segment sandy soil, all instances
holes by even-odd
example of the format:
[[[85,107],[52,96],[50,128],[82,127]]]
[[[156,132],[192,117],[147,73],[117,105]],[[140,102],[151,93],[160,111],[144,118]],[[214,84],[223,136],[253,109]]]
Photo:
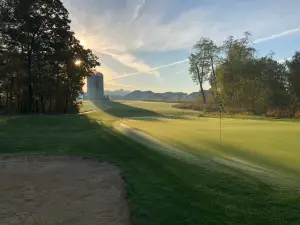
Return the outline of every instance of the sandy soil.
[[[89,225],[126,225],[130,224],[129,211],[125,198],[124,189],[124,185],[118,169],[111,165],[90,160],[85,160],[76,158],[34,157],[19,157],[17,158],[8,157],[4,158],[0,158],[0,225]]]

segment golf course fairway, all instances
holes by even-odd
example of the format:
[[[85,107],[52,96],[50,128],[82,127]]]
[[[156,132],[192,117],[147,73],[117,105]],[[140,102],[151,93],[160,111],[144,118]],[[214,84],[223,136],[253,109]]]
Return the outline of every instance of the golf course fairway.
[[[96,112],[79,115],[29,116],[0,119],[0,154],[5,155],[41,155],[78,156],[108,162],[120,168],[126,187],[126,195],[131,213],[132,225],[161,225],[170,224],[174,225],[191,224],[221,225],[225,224],[248,225],[283,225],[300,224],[300,181],[299,152],[300,122],[258,120],[226,119],[222,120],[222,141],[219,135],[219,120],[215,118],[197,118],[195,112],[175,109],[168,103],[112,102],[106,101],[87,106],[91,110],[100,109]],[[160,141],[198,159],[200,164],[169,156],[133,140],[129,137],[114,129],[114,124],[118,122],[147,134]]]

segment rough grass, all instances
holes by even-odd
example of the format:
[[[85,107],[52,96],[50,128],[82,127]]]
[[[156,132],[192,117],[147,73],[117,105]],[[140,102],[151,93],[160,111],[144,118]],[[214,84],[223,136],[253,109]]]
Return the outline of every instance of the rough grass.
[[[120,167],[126,184],[128,199],[132,212],[133,224],[142,225],[149,225],[170,224],[174,225],[191,224],[271,224],[300,224],[300,193],[296,190],[286,189],[278,189],[242,172],[236,171],[229,173],[219,172],[172,158],[154,151],[146,147],[133,142],[111,128],[112,123],[122,117],[127,117],[111,108],[106,113],[102,111],[84,115],[60,116],[36,116],[11,119],[0,119],[0,154],[32,154],[55,155],[73,155],[93,158],[112,163]],[[183,131],[180,127],[190,120],[178,120],[178,125],[158,120],[152,124],[161,130],[161,124],[171,127],[164,131],[175,135]],[[218,136],[208,132],[209,128],[204,124],[193,125],[197,132],[193,137],[200,147],[203,139],[196,141],[200,134],[212,135],[211,141]],[[139,105],[142,109],[132,109],[130,116],[148,115],[152,105],[146,107]],[[175,113],[172,108],[155,109],[153,114],[171,114]],[[234,132],[229,135],[223,137],[231,140],[234,136]],[[189,138],[189,134],[180,134],[181,139]],[[234,129],[235,124],[231,124],[226,130]],[[287,132],[291,127],[285,127],[281,133]],[[290,145],[287,139],[281,146]],[[291,156],[298,153],[294,150],[290,152]],[[253,143],[249,143],[248,149],[252,149]],[[118,104],[118,110],[122,110],[122,106]],[[293,157],[289,157],[290,162],[294,162]],[[267,141],[263,147],[269,146]],[[258,133],[253,139],[259,138]],[[177,111],[179,116],[182,111]],[[130,107],[136,107],[132,103]]]
[[[299,119],[300,117],[300,110],[294,112],[288,109],[282,109],[278,108],[272,109],[268,109],[264,111],[261,111],[254,113],[250,110],[246,108],[241,108],[233,107],[229,105],[225,105],[223,109],[223,114],[225,117],[238,118],[264,119],[270,119],[268,120],[277,119],[282,119],[289,118]],[[192,101],[188,102],[183,102],[176,104],[173,105],[174,108],[190,110],[198,111],[202,116],[203,117],[215,117],[219,115],[219,104],[217,103],[200,104],[199,102],[195,101]]]

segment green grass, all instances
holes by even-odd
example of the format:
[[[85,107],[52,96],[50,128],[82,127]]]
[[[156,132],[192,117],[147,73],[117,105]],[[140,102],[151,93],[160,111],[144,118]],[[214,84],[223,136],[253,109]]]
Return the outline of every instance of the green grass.
[[[206,112],[187,109],[181,109],[173,106],[179,105],[177,104],[179,103],[158,102],[136,101],[129,101],[123,100],[121,101],[117,101],[122,104],[123,104],[123,109],[128,106],[135,107],[142,109],[146,109],[163,115],[179,117],[188,118],[192,118],[192,119],[204,117],[205,118],[219,118],[220,114],[217,112]],[[260,120],[275,121],[299,122],[300,122],[300,119],[299,119],[291,118],[293,119],[285,118],[279,118],[247,114],[237,114],[239,113],[233,114],[223,113],[222,116],[223,118],[242,119]]]
[[[120,101],[124,106],[138,107],[142,109],[151,110],[161,115],[175,115],[180,119],[169,119],[161,118],[149,121],[145,120],[132,120],[126,121],[127,124],[141,130],[170,144],[199,155],[212,157],[217,156],[230,157],[239,158],[250,163],[265,167],[269,167],[273,170],[278,170],[278,172],[290,172],[289,175],[295,174],[298,178],[300,174],[300,154],[299,147],[300,127],[299,120],[293,119],[276,120],[271,118],[241,115],[234,115],[238,118],[222,118],[222,142],[219,141],[220,134],[219,130],[220,126],[220,122],[219,118],[215,118],[197,117],[195,111],[173,108],[174,103],[152,102],[140,102]]]
[[[300,176],[300,153],[299,149],[300,139],[300,124],[293,120],[277,121],[265,119],[260,120],[241,117],[244,120],[229,118],[222,118],[222,141],[219,141],[220,137],[220,118],[207,118],[187,117],[182,119],[166,119],[162,118],[150,121],[144,120],[127,120],[125,123],[158,138],[163,141],[200,156],[207,156],[211,158],[217,156],[238,158],[248,162],[259,166],[266,167],[279,172],[288,172],[284,175],[293,175]],[[145,102],[141,104],[133,102],[122,102],[125,104],[138,105],[142,108],[148,109],[152,107],[154,111],[164,114],[164,109],[168,114],[178,110],[170,107],[169,103],[149,103]],[[189,109],[187,115],[191,115]],[[184,110],[179,111],[184,114]]]
[[[300,124],[291,122],[277,122],[250,120],[222,119],[222,141],[220,141],[219,119],[200,118],[193,120],[185,120],[161,119],[152,121],[140,120],[126,120],[125,123],[158,138],[163,141],[187,151],[200,156],[206,156],[211,158],[216,157],[223,157],[238,158],[247,162],[279,172],[285,172],[285,175],[294,175],[299,178],[300,172],[300,153],[299,149],[300,139]]]
[[[137,108],[142,109],[148,110],[153,112],[159,114],[166,116],[183,117],[196,117],[199,113],[199,112],[192,110],[185,110],[172,107],[178,103],[155,102],[137,101],[119,101],[119,103],[121,103],[123,107],[129,106]]]
[[[95,106],[92,102],[85,100],[81,102],[83,103],[82,104],[80,110],[81,114],[82,113],[91,111],[99,109],[97,108],[99,107]]]
[[[173,114],[173,109],[155,105],[155,111],[151,112],[152,105],[139,105],[142,109],[138,109],[134,105],[126,106],[115,104],[115,108],[107,108],[106,113],[101,111],[85,115],[57,116],[31,116],[12,119],[0,119],[0,154],[7,154],[73,155],[93,158],[115,164],[121,169],[123,177],[126,183],[127,195],[133,218],[133,224],[142,225],[151,225],[170,224],[174,225],[191,224],[211,224],[215,225],[228,224],[264,224],[268,225],[289,224],[300,224],[300,196],[299,191],[292,189],[279,189],[245,173],[237,171],[230,173],[220,172],[172,158],[131,141],[111,128],[112,123],[120,118],[131,116],[148,115],[146,116]],[[218,135],[212,132],[218,126],[208,127],[213,125],[215,121],[178,120],[169,120],[161,119],[153,122],[146,122],[145,124],[152,125],[149,129],[163,139],[167,140],[163,133],[167,132],[182,139],[192,140],[199,145],[211,146],[221,144],[217,139]],[[224,140],[231,141],[238,132],[237,125],[242,129],[243,125],[234,120],[229,124],[225,125],[227,131],[224,135]],[[293,141],[298,129],[287,123],[281,131],[280,124],[270,128],[271,131],[277,127],[278,132],[285,134]],[[290,143],[287,139],[281,146],[289,145],[284,149],[290,150],[289,162],[294,165],[298,154],[296,149],[289,149]],[[258,134],[252,138],[248,137],[248,150],[256,154],[255,146],[260,146],[249,142],[257,138],[263,139]],[[130,121],[136,125],[145,128],[144,121]],[[194,132],[186,133],[189,126],[195,129],[194,139],[189,136]],[[241,140],[235,143],[237,148],[243,145]],[[250,122],[246,126],[254,129],[255,125]],[[163,123],[165,132],[161,131],[154,132],[154,129],[162,129]],[[179,111],[177,115],[183,116],[183,111]],[[263,147],[268,147],[268,142],[264,142]],[[262,124],[259,128],[263,129],[266,125]],[[238,138],[247,136],[246,132]],[[102,108],[110,103],[101,104]],[[299,168],[292,166],[295,171]],[[184,129],[180,126],[188,126]],[[209,147],[205,150],[209,153]]]

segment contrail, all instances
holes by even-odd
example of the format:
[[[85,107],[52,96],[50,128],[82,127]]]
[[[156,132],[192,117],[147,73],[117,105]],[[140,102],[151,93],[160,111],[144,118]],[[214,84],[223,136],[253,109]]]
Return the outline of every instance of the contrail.
[[[112,78],[112,80],[124,78],[137,75],[143,73],[145,73],[161,69],[162,68],[169,67],[174,65],[181,64],[185,63],[189,61],[189,59],[184,59],[186,60],[183,60],[175,62],[165,65],[157,67],[151,68],[148,70],[140,72],[137,72],[120,76],[119,76]],[[254,43],[258,43],[274,39],[289,35],[300,31],[300,27],[297,27],[297,28],[284,31],[280,33],[272,35],[268,37],[257,39],[252,42]]]
[[[272,35],[268,37],[258,39],[253,41],[253,43],[258,43],[274,39],[282,37],[288,35],[295,33],[300,31],[300,27],[297,27],[297,28],[284,31],[280,33]]]
[[[175,62],[165,65],[157,67],[151,68],[150,69],[146,71],[133,73],[124,75],[123,76],[119,76],[112,78],[113,80],[118,79],[119,79],[132,76],[137,75],[143,73],[145,73],[157,70],[162,68],[169,67],[174,65],[181,64],[185,63],[189,61],[189,59],[184,59],[186,60],[183,60]]]
[[[140,1],[135,10],[133,14],[133,17],[130,23],[131,25],[139,16],[140,12],[146,1],[147,0],[140,0]]]

